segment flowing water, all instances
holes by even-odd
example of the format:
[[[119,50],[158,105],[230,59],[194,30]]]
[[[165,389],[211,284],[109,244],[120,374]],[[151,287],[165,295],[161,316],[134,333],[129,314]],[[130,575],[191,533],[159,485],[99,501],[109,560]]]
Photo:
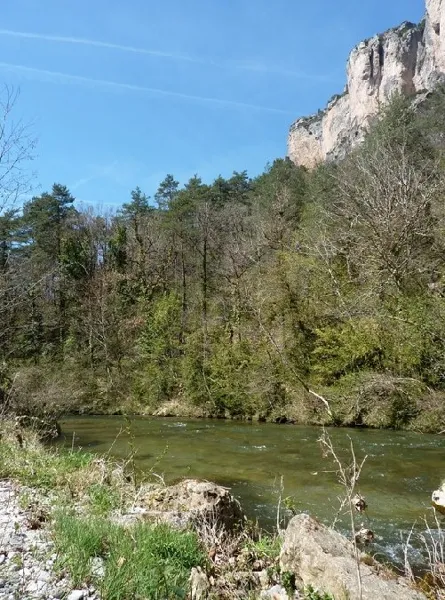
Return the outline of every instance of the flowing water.
[[[337,512],[342,491],[337,483],[332,462],[323,457],[318,440],[322,430],[314,427],[250,423],[213,420],[164,419],[136,417],[129,422],[120,417],[88,417],[67,418],[61,422],[63,444],[99,453],[109,452],[114,457],[127,458],[134,450],[136,465],[143,472],[153,471],[164,476],[167,483],[186,477],[204,478],[230,487],[249,517],[258,519],[264,527],[273,527],[282,477],[284,487],[283,497],[291,497],[298,511],[306,511],[327,523],[331,522]],[[377,534],[377,540],[373,550],[399,562],[403,562],[402,534],[405,538],[414,524],[417,531],[426,530],[422,518],[431,514],[430,494],[440,483],[444,475],[445,437],[379,430],[351,429],[329,429],[329,435],[343,457],[348,457],[347,450],[352,440],[358,460],[368,455],[358,487],[370,506],[366,515],[358,519]],[[414,552],[415,561],[421,558]]]

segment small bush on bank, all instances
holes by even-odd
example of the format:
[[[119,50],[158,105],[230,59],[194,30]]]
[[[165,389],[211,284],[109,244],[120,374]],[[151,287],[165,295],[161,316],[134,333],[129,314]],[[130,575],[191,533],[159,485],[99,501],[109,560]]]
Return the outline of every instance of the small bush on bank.
[[[419,403],[426,392],[425,386],[420,382],[411,379],[399,378],[384,374],[368,372],[369,373],[352,374],[344,377],[335,385],[324,391],[326,396],[330,398],[335,420],[337,424],[345,426],[361,426],[373,428],[406,429],[418,415],[420,411]]]
[[[45,449],[38,440],[38,435],[32,431],[17,427],[12,423],[3,423],[0,441],[0,478],[8,478],[16,480],[25,485],[48,489],[53,489],[67,483],[71,475],[77,475],[79,471],[88,468],[94,459],[93,455],[84,453]]]
[[[427,391],[418,402],[420,410],[417,416],[412,421],[409,426],[409,429],[423,433],[434,433],[443,432],[445,429],[445,396],[444,392]]]
[[[116,463],[108,458],[100,458],[92,454],[81,451],[72,451],[61,448],[52,448],[42,444],[36,431],[22,427],[13,421],[3,421],[0,426],[0,478],[13,480],[23,485],[55,492],[73,498],[82,500],[94,514],[102,515],[124,504],[132,495],[135,489],[125,471],[125,464]]]
[[[193,567],[205,565],[206,556],[195,533],[190,531],[177,531],[166,525],[139,524],[130,530],[112,523],[104,518],[81,518],[62,512],[56,516],[54,526],[54,538],[56,549],[59,554],[58,568],[69,572],[76,586],[88,581],[93,582],[100,587],[103,600],[122,600],[140,598],[146,598],[152,600],[184,598],[187,592],[189,573]],[[98,578],[95,574],[94,559],[103,559],[103,577]]]

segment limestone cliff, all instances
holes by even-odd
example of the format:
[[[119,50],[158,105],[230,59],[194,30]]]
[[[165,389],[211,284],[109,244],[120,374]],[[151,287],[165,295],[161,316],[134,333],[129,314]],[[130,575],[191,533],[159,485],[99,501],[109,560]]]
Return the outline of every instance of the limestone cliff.
[[[419,26],[408,22],[363,42],[352,50],[347,63],[347,84],[343,93],[333,98],[324,110],[313,116],[298,119],[290,128],[288,143],[288,156],[297,164],[311,168],[323,160],[332,160],[344,156],[348,150],[361,141],[371,121],[395,92],[410,95],[433,88],[439,79],[445,75],[445,0],[426,0],[426,17]]]

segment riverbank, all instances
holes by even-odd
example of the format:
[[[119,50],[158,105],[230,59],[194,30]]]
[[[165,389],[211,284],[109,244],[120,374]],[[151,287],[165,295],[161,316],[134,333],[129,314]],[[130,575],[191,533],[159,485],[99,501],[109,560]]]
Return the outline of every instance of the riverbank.
[[[261,401],[247,394],[241,395],[234,403],[220,402],[209,392],[198,399],[190,395],[182,387],[179,391],[160,398],[138,389],[132,370],[111,371],[107,376],[92,373],[84,369],[73,369],[71,365],[62,365],[55,371],[53,363],[34,366],[28,365],[12,371],[6,393],[8,398],[8,411],[12,414],[25,414],[44,418],[49,415],[59,416],[65,414],[162,416],[182,418],[205,418],[274,423],[289,423],[303,425],[349,427],[411,431],[422,433],[442,433],[445,429],[445,394],[443,390],[430,388],[421,380],[370,371],[347,374],[327,385],[315,379],[306,381],[312,392],[308,391],[303,384],[282,385],[280,400],[265,393]]]
[[[0,598],[34,598],[126,600],[142,597],[151,599],[190,597],[196,600],[207,598],[306,598],[315,600],[332,598],[309,590],[323,584],[323,590],[338,589],[338,578],[316,579],[313,574],[320,571],[320,565],[302,571],[292,562],[300,550],[316,561],[321,548],[341,547],[347,560],[352,560],[350,542],[312,520],[297,519],[284,536],[268,535],[246,522],[239,504],[224,487],[188,479],[170,487],[148,480],[135,482],[131,463],[114,462],[109,458],[71,451],[49,450],[39,443],[35,434],[9,424],[0,441],[1,488],[5,501],[0,504],[0,515],[4,528],[3,544],[0,550]],[[393,574],[389,578],[405,598],[424,598],[411,588],[409,583]],[[369,568],[377,586],[381,585],[379,569],[363,555],[363,568]],[[317,540],[307,533],[306,528],[319,532]],[[388,591],[381,598],[401,598]],[[335,573],[336,569],[326,566],[323,571]],[[354,588],[354,578],[347,583]],[[301,549],[309,542],[314,545]]]
[[[204,579],[214,598],[272,598],[266,591],[278,585],[279,574],[277,568],[280,545],[277,536],[269,536],[246,522],[239,504],[225,488],[191,480],[172,488],[153,481],[156,477],[136,481],[130,465],[90,454],[43,447],[35,433],[18,427],[13,423],[3,423],[0,444],[0,522],[4,525],[0,544],[0,599],[117,600],[184,598],[194,589],[192,598],[204,598],[199,591]]]
[[[95,401],[72,407],[76,413],[103,415],[130,415],[163,417],[219,419],[316,426],[354,427],[374,429],[388,429],[426,433],[443,433],[445,429],[445,398],[444,393],[427,388],[419,381],[407,378],[397,378],[379,374],[367,373],[344,378],[334,386],[317,388],[317,393],[308,392],[303,387],[297,391],[288,391],[289,400],[282,403],[271,403],[266,407],[256,409],[250,406],[239,406],[237,411],[218,408],[210,402],[199,404],[190,401],[186,398],[177,398],[154,404],[149,401],[142,402],[131,397],[124,401],[111,402],[105,405]]]
[[[61,419],[62,436],[56,443],[69,449],[79,447],[118,459],[131,458],[135,469],[141,473],[155,472],[163,475],[168,485],[186,477],[209,480],[230,488],[241,503],[248,517],[259,521],[262,527],[272,530],[276,523],[276,510],[280,495],[289,499],[299,512],[308,511],[325,523],[331,524],[342,489],[338,484],[334,464],[323,456],[319,441],[323,429],[299,425],[279,426],[274,424],[228,420],[151,417],[93,416],[86,415]],[[339,452],[347,458],[347,450],[352,440],[359,461],[368,456],[360,481],[360,490],[367,498],[371,509],[371,528],[376,532],[376,551],[390,560],[404,565],[402,533],[405,540],[414,524],[420,532],[423,516],[429,512],[431,492],[436,489],[441,479],[445,444],[445,436],[386,430],[329,428],[329,434]],[[344,532],[349,529],[344,516],[339,524]]]
[[[69,600],[97,600],[99,597],[93,585],[86,586],[81,590],[75,589],[74,582],[56,567],[58,555],[50,532],[46,525],[51,509],[52,499],[44,495],[38,493],[36,489],[23,486],[10,480],[1,480],[0,485],[0,600],[38,598],[49,600],[65,598]]]

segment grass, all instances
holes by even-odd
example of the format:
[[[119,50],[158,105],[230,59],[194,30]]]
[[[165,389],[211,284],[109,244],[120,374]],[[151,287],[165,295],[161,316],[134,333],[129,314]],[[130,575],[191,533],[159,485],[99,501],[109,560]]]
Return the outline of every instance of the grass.
[[[333,597],[329,594],[320,592],[311,586],[309,586],[305,588],[304,593],[304,600],[334,600]]]
[[[59,557],[57,565],[59,570],[68,572],[76,586],[93,581],[100,590],[103,600],[127,600],[148,599],[153,600],[185,598],[188,590],[188,580],[192,567],[205,565],[207,558],[196,533],[189,531],[177,531],[166,525],[139,524],[130,529],[117,525],[102,517],[91,517],[83,518],[62,512],[57,514],[54,523],[54,542]],[[94,558],[103,560],[104,574],[99,580],[94,576]]]
[[[246,544],[246,548],[259,559],[267,559],[273,561],[278,559],[281,550],[282,540],[278,535],[262,535],[256,540],[249,540]]]
[[[127,502],[134,497],[135,488],[126,472],[126,465],[122,463],[115,463],[108,457],[100,457],[81,451],[72,451],[61,448],[51,448],[42,444],[36,431],[15,426],[14,422],[2,421],[0,425],[0,479],[10,479],[24,486],[58,495],[60,502],[76,500],[85,506],[88,511],[95,515],[105,515],[117,508],[123,508]],[[30,502],[23,490],[21,502],[25,507]]]
[[[92,483],[87,490],[88,501],[91,514],[99,516],[104,516],[108,514],[113,510],[118,508],[121,504],[121,498],[118,492],[114,488],[102,483]]]
[[[8,478],[18,481],[24,485],[40,488],[49,489],[57,488],[67,484],[71,476],[91,466],[94,459],[93,455],[81,452],[72,452],[46,449],[39,441],[37,434],[30,430],[14,428],[13,423],[2,424],[2,429],[0,441],[0,478]]]

